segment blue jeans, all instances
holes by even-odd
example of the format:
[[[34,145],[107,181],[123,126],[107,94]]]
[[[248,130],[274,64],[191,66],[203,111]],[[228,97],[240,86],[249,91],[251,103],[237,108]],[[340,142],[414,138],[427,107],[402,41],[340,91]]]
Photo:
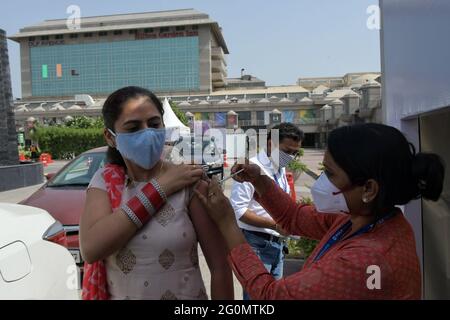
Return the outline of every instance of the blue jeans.
[[[245,237],[248,243],[263,263],[267,271],[277,280],[282,278],[283,272],[283,263],[284,255],[283,250],[284,242],[279,243],[274,241],[267,240],[245,230],[242,230]],[[243,295],[243,300],[250,300],[249,296],[244,290]]]

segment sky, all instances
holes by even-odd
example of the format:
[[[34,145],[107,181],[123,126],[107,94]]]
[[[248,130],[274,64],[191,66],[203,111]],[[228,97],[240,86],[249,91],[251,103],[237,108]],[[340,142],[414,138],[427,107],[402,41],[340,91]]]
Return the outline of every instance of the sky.
[[[70,16],[65,12],[70,5],[78,5],[81,9],[81,16],[90,16],[193,8],[207,14],[222,27],[225,40],[230,52],[227,58],[229,77],[240,77],[240,69],[244,68],[246,74],[251,74],[266,81],[266,85],[285,85],[294,84],[301,77],[342,76],[348,72],[380,71],[380,55],[379,30],[369,30],[367,22],[371,15],[366,12],[369,6],[378,4],[377,0],[232,0],[193,0],[189,1],[171,0],[128,0],[124,1],[108,0],[15,0],[13,1],[2,1],[0,15],[0,29],[4,29],[8,35],[14,35],[21,28],[51,19],[62,19]],[[8,40],[8,45],[14,98],[21,97],[20,72],[20,53],[18,44]]]

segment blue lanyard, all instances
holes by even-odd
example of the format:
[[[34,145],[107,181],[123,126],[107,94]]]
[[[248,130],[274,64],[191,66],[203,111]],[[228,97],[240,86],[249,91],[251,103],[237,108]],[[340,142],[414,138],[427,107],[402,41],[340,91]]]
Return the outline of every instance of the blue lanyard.
[[[314,260],[314,262],[318,261],[332,246],[342,239],[343,235],[350,229],[352,224],[351,221],[348,221],[334,233],[332,237],[326,242],[317,255]],[[360,229],[355,233],[348,238],[348,239],[367,232],[371,230],[375,225],[384,223],[388,219],[392,217],[396,214],[396,211],[393,211],[383,217],[372,223],[365,226]]]
[[[286,185],[283,184],[283,186],[280,184],[277,178],[276,174],[275,173],[273,176],[276,183],[281,189],[283,189],[284,192],[288,192],[287,191]],[[282,181],[282,176],[280,172],[280,178]]]

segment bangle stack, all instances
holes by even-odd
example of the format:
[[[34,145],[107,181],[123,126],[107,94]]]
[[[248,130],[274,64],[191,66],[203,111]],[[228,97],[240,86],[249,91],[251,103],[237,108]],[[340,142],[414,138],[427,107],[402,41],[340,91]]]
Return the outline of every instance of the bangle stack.
[[[149,183],[144,186],[138,194],[130,199],[127,203],[123,204],[121,208],[132,222],[133,222],[139,230],[141,228],[150,221],[152,217],[167,201],[167,197],[165,193],[159,184],[154,178]]]

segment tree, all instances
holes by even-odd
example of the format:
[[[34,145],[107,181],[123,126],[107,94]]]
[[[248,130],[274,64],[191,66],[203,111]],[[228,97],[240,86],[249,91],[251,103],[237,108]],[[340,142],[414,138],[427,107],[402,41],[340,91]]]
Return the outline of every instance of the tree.
[[[99,129],[103,129],[105,126],[104,122],[103,117],[98,117],[94,119],[93,124],[93,128]]]
[[[72,120],[68,121],[65,125],[65,126],[70,128],[87,129],[93,128],[98,129],[100,129],[104,127],[104,123],[102,118],[101,117],[95,118],[93,118],[85,116],[77,116]]]
[[[186,117],[184,113],[180,110],[176,103],[172,101],[169,101],[171,107],[175,114],[178,118],[184,125],[188,126],[188,122]]]
[[[93,124],[93,119],[89,117],[85,116],[76,116],[78,117],[74,117],[73,119],[66,122],[66,127],[73,128],[85,129],[92,128]]]

